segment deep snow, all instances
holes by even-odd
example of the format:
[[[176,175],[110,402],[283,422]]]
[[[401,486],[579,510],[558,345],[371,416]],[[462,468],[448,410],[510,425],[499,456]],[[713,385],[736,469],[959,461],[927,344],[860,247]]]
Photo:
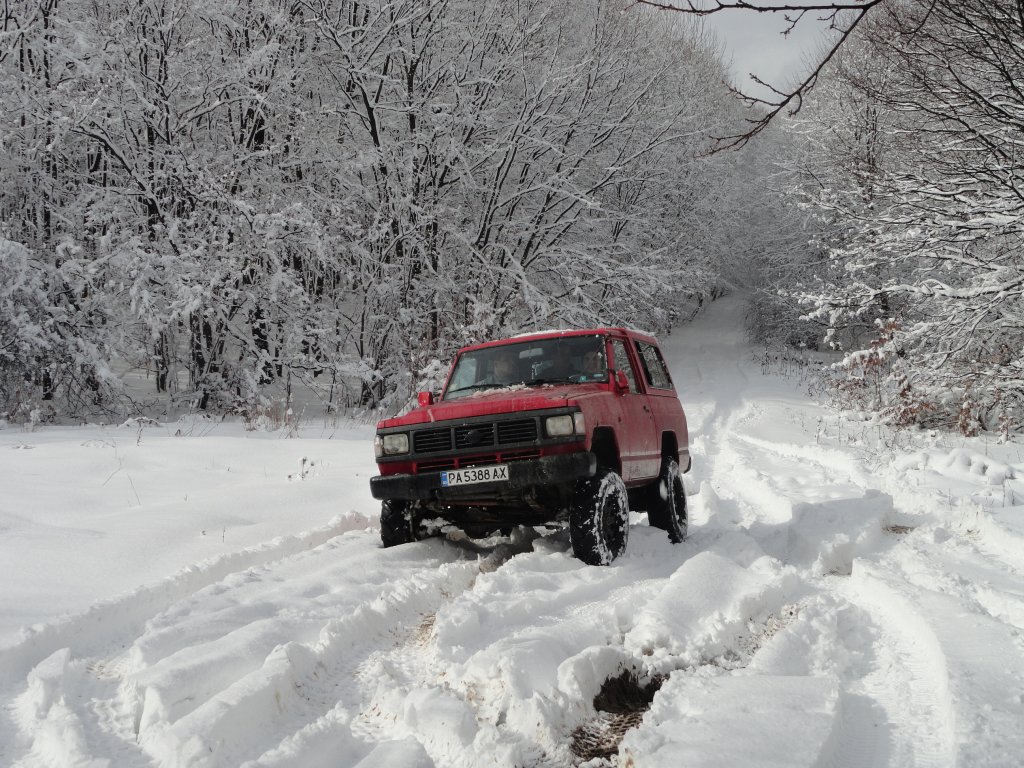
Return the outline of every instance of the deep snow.
[[[727,298],[663,342],[690,424],[695,467],[687,477],[691,517],[690,538],[677,547],[635,514],[626,555],[607,568],[587,567],[570,557],[566,534],[525,532],[485,542],[433,541],[381,550],[367,480],[374,471],[370,428],[304,427],[293,439],[200,420],[167,425],[0,430],[0,766],[573,766],[593,756],[590,766],[1019,766],[1024,749],[1024,465],[1020,444],[885,429],[831,413],[808,399],[800,368],[765,366],[741,335],[742,302]],[[625,672],[654,696],[619,706],[601,685]]]

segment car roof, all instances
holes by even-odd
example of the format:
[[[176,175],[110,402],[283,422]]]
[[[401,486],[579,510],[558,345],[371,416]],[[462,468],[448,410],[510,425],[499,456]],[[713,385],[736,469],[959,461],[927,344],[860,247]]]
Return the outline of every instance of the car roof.
[[[656,343],[655,338],[650,334],[638,330],[621,327],[597,327],[599,328],[577,329],[547,330],[527,333],[496,340],[466,346],[460,349],[459,353],[529,341],[565,337],[601,335],[624,335],[637,338],[650,343]]]

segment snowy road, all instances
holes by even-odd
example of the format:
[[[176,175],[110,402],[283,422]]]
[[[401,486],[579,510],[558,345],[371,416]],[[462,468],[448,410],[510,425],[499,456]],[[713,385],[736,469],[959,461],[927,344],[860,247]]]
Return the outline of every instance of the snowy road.
[[[741,336],[741,303],[726,299],[663,344],[689,417],[694,460],[689,482],[691,537],[676,547],[636,516],[626,555],[609,568],[588,567],[571,558],[564,533],[470,544],[436,541],[380,550],[366,482],[354,453],[372,453],[368,440],[309,442],[332,460],[304,484],[268,482],[251,504],[287,509],[301,499],[306,531],[200,558],[188,540],[173,548],[189,567],[170,575],[147,572],[145,585],[124,576],[117,596],[82,591],[84,605],[0,642],[0,765],[35,766],[506,766],[738,766],[869,768],[885,766],[1021,766],[1024,742],[1024,505],[1020,445],[918,436],[900,438],[832,416],[806,398],[799,374],[768,373]],[[0,450],[24,463],[2,478],[18,499],[18,482],[61,441],[0,430]],[[60,553],[90,574],[118,543],[98,513],[81,526],[104,534],[105,548],[69,547]],[[0,556],[11,555],[34,529],[9,507],[0,507]],[[32,576],[9,576],[0,609],[32,614]],[[177,497],[196,475],[183,475],[153,508],[183,511]],[[156,436],[143,439],[157,462],[163,443]],[[347,499],[355,511],[341,515],[332,497]],[[251,463],[263,467],[268,454],[253,449]],[[120,466],[131,468],[137,454],[125,451]],[[85,541],[64,521],[67,540]],[[252,469],[237,455],[235,473]]]

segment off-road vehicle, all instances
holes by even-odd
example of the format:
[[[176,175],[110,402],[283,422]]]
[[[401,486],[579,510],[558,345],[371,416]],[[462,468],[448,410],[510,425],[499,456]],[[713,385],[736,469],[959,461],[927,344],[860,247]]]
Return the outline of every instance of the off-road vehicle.
[[[650,525],[663,529],[673,543],[683,541],[687,531],[687,509],[681,474],[691,467],[685,416],[655,338],[623,327],[537,333],[460,349],[439,396],[420,392],[417,406],[404,415],[378,422],[375,448],[380,475],[371,479],[371,494],[382,501],[381,534],[384,547],[415,541],[455,525],[472,537],[511,531],[515,526],[568,525],[573,555],[588,564],[608,564],[625,550],[629,527],[629,510],[646,511]]]

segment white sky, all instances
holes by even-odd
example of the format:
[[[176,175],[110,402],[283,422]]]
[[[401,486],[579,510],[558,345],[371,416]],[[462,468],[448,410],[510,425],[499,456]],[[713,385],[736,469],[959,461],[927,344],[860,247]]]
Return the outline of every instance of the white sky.
[[[787,37],[781,34],[787,25],[782,15],[737,10],[721,12],[706,18],[704,23],[719,36],[725,48],[727,59],[732,58],[734,80],[745,92],[758,93],[747,73],[753,72],[776,88],[784,89],[809,71],[817,49],[827,35],[827,24],[817,21],[817,15],[808,14]]]

